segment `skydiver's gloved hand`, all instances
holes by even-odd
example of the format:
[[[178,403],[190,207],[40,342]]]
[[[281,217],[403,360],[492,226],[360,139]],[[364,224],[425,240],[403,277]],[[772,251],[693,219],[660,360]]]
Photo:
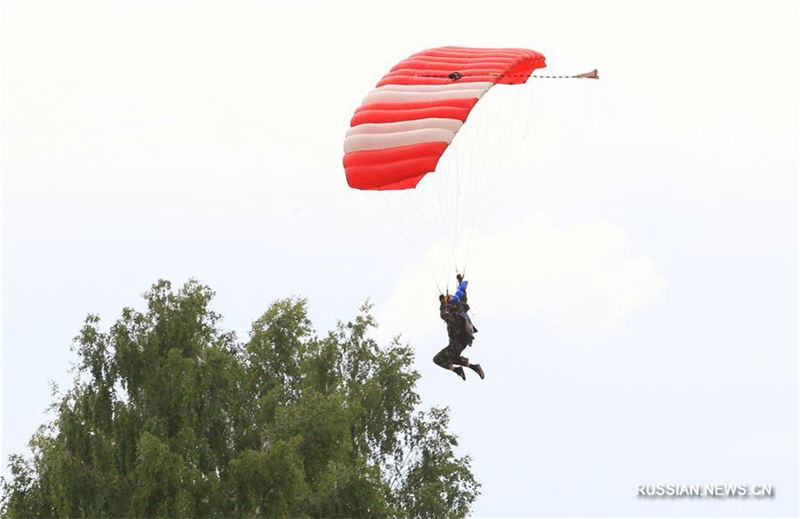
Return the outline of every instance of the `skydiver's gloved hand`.
[[[463,275],[459,273],[458,273],[456,277],[458,282],[460,283],[463,279]]]

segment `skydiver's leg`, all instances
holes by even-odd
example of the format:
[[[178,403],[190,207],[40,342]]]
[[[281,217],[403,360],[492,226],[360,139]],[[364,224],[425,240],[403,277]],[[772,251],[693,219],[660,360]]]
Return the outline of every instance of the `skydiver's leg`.
[[[463,357],[454,357],[454,351],[452,347],[448,345],[436,354],[433,359],[434,363],[445,369],[452,371],[463,379],[465,380],[466,377],[462,366],[468,365],[468,361],[466,364],[461,364],[460,361]],[[460,364],[459,366],[455,366],[454,364]]]
[[[457,357],[453,359],[453,364],[466,367],[470,366],[468,358],[461,356]]]
[[[458,365],[467,367],[469,364],[469,359],[461,355],[466,348],[468,344],[462,340],[462,341],[452,343],[449,347],[451,348],[451,359],[452,363]]]
[[[453,345],[452,360],[453,364],[456,364],[460,366],[467,367],[475,371],[479,375],[481,379],[484,379],[485,374],[480,364],[470,364],[469,359],[461,355],[461,354],[466,347],[466,344],[457,344]]]
[[[469,359],[459,354],[465,349],[466,345],[459,345],[456,349],[457,354],[453,357],[453,363],[457,365],[460,372],[456,372],[465,379],[466,378],[463,374],[463,367],[468,367],[476,371],[483,380],[484,375],[482,370],[479,364],[470,364]]]
[[[452,362],[451,357],[450,350],[449,346],[439,351],[434,357],[433,360],[434,363],[446,369],[452,369]]]
[[[463,367],[468,367],[477,373],[481,379],[484,379],[485,374],[480,364],[470,364],[469,359],[461,355],[467,344],[460,344],[456,343],[448,346],[449,354],[449,360],[454,364],[460,366],[456,369],[461,369],[463,374]],[[457,371],[455,372],[461,376],[461,374]]]

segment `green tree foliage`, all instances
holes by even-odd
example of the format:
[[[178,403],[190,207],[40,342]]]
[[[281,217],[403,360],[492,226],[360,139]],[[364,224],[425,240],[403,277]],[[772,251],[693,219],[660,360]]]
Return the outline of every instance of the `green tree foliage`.
[[[174,291],[169,282],[159,281],[145,295],[148,310],[141,312],[128,308],[107,332],[101,331],[97,316],[89,316],[75,342],[78,359],[74,386],[54,403],[54,421],[41,427],[31,440],[32,457],[10,456],[11,479],[3,482],[2,515],[10,517],[155,517],[461,517],[467,515],[480,487],[470,471],[470,459],[455,455],[456,438],[449,430],[446,409],[419,410],[412,349],[396,340],[383,349],[367,334],[375,324],[367,303],[353,320],[320,337],[314,333],[303,298],[277,300],[253,325],[246,344],[220,329],[220,316],[209,309],[212,290],[193,281]]]

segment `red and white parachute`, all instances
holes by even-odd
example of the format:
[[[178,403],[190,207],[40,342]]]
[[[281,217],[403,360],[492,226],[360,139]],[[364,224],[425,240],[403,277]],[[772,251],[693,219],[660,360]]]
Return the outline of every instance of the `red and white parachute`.
[[[344,163],[348,184],[356,189],[385,190],[414,188],[423,176],[435,170],[440,157],[464,123],[475,104],[496,84],[524,84],[534,70],[545,66],[545,57],[536,51],[520,49],[479,49],[459,47],[441,47],[417,53],[395,65],[366,97],[353,116],[344,144]]]

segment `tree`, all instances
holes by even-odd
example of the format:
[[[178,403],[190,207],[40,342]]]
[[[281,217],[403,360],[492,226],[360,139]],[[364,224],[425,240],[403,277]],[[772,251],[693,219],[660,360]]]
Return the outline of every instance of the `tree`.
[[[480,488],[470,469],[470,458],[456,456],[457,438],[448,431],[447,409],[420,410],[411,348],[396,339],[383,349],[367,334],[376,324],[366,303],[354,319],[318,338],[308,317],[304,298],[276,300],[253,324],[248,341],[240,344],[234,334],[220,330],[220,316],[208,308],[214,293],[194,280],[174,291],[168,281],[159,281],[144,295],[148,310],[123,309],[121,317],[104,333],[96,316],[90,314],[75,341],[77,357],[74,385],[53,404],[55,418],[31,438],[32,457],[10,456],[11,479],[3,481],[2,514],[9,517],[55,516],[350,517],[462,517],[468,514]]]

